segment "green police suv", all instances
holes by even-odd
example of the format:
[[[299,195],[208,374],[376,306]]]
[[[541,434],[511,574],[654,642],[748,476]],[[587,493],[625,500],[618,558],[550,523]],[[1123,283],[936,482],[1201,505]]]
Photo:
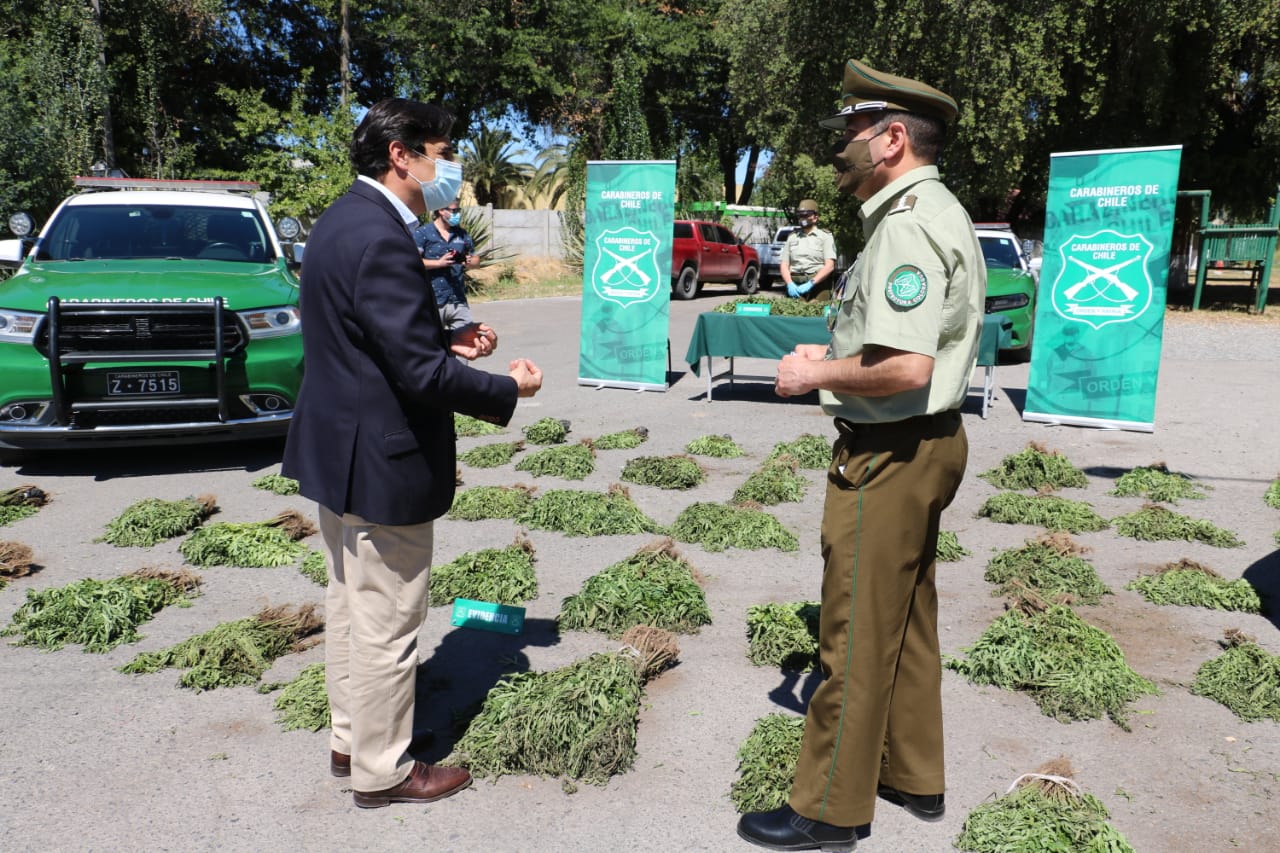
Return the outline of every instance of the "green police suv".
[[[119,178],[76,178],[77,192],[59,206],[33,241],[31,217],[18,213],[8,220],[18,239],[0,241],[0,264],[17,270],[0,284],[0,448],[41,449],[83,444],[144,445],[283,435],[287,430],[303,372],[298,279],[252,182],[160,181]],[[297,236],[296,220],[281,220],[283,234]]]
[[[1029,258],[1029,246],[1019,241],[1008,223],[975,223],[975,231],[981,245],[987,272],[987,290],[985,310],[986,314],[1001,314],[1011,319],[1012,331],[1009,349],[1015,357],[1025,361],[1030,358],[1034,327],[1035,309],[1039,267],[1038,261]]]

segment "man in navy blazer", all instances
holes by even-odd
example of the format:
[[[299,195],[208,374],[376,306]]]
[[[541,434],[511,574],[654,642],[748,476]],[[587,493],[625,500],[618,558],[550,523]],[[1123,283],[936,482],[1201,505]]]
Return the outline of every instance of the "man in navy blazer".
[[[326,681],[332,719],[330,772],[352,778],[355,805],[371,809],[394,802],[426,803],[454,794],[471,783],[466,770],[428,765],[410,757],[418,634],[425,618],[432,545],[432,522],[452,506],[456,478],[454,411],[505,425],[519,398],[533,396],[541,386],[542,372],[528,359],[511,360],[507,376],[478,371],[458,359],[489,353],[497,340],[473,329],[451,336],[445,331],[411,231],[432,198],[455,191],[461,179],[449,142],[453,116],[440,107],[403,99],[387,99],[371,108],[356,130],[349,152],[358,177],[350,190],[323,213],[309,235],[301,276],[305,373],[286,444],[282,473],[299,481],[302,494],[317,501],[328,571],[326,602]]]

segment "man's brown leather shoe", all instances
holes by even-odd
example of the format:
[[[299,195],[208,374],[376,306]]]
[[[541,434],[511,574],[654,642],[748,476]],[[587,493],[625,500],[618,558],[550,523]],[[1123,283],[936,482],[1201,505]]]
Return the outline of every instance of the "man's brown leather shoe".
[[[330,764],[331,774],[336,777],[349,777],[351,774],[351,760],[350,756],[331,750],[331,760]]]
[[[463,768],[434,766],[420,761],[415,761],[408,777],[398,785],[381,791],[369,792],[353,791],[354,801],[357,806],[363,808],[378,808],[394,803],[428,803],[448,797],[466,788],[471,782],[471,775]]]

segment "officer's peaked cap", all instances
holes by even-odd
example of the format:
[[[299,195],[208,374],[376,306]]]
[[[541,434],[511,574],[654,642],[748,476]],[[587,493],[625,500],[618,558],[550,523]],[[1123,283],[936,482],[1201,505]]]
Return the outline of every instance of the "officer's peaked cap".
[[[823,127],[835,130],[845,130],[847,117],[858,114],[897,110],[931,116],[948,123],[958,115],[958,108],[954,99],[937,89],[915,80],[878,71],[855,59],[850,59],[845,66],[842,84],[842,110],[818,123]]]

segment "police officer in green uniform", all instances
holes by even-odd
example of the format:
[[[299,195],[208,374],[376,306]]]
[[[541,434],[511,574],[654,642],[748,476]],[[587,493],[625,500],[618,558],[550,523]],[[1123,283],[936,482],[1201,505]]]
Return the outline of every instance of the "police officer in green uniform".
[[[745,814],[737,827],[743,839],[777,850],[852,851],[859,830],[872,822],[877,796],[924,820],[940,820],[944,812],[943,741],[935,563],[941,513],[955,496],[967,463],[967,442],[960,414],[979,345],[986,283],[984,261],[968,214],[940,181],[935,163],[958,107],[951,97],[918,81],[883,73],[850,59],[843,74],[843,109],[821,124],[845,132],[833,153],[838,188],[858,198],[867,245],[833,292],[831,347],[803,345],[779,363],[775,390],[784,397],[819,390],[823,410],[835,417],[836,432],[821,530],[823,569],[819,653],[825,678],[810,700],[800,756],[788,804],[775,811]]]
[[[830,279],[835,270],[836,251],[833,237],[829,231],[818,227],[817,201],[810,199],[805,199],[800,202],[796,212],[800,228],[789,235],[780,256],[780,276],[785,284],[787,295],[794,298],[801,297],[810,301],[824,297],[831,284]]]

